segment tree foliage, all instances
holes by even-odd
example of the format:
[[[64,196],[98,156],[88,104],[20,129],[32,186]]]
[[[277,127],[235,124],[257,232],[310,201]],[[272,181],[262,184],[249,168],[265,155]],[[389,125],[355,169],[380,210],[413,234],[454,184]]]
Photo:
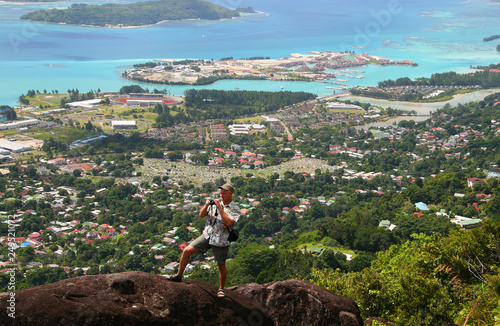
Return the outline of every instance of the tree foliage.
[[[58,9],[40,10],[23,15],[21,19],[58,23],[99,26],[115,25],[136,26],[149,25],[168,20],[201,19],[213,20],[238,17],[239,13],[235,10],[230,10],[203,0],[160,0],[158,1],[148,1],[125,4],[120,4],[112,3],[99,5],[73,4],[69,9]]]
[[[500,267],[500,225],[487,222],[482,227],[466,232],[459,230],[454,232],[448,237],[414,235],[414,239],[399,246],[393,246],[385,252],[380,252],[370,267],[360,272],[346,274],[331,270],[314,270],[314,283],[327,288],[336,293],[350,297],[358,303],[363,316],[381,316],[402,325],[443,325],[449,323],[492,325],[499,316],[498,305],[500,294],[498,271]]]

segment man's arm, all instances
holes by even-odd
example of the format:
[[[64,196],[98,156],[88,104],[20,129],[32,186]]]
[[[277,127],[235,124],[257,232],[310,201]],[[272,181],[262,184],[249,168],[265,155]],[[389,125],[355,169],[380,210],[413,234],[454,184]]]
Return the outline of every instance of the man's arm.
[[[234,222],[234,219],[225,212],[224,208],[221,204],[219,200],[215,199],[214,201],[219,212],[221,216],[223,222],[226,227],[230,227]]]
[[[205,204],[200,211],[199,215],[200,217],[204,217],[208,215],[208,208],[210,205],[210,199],[207,199]]]

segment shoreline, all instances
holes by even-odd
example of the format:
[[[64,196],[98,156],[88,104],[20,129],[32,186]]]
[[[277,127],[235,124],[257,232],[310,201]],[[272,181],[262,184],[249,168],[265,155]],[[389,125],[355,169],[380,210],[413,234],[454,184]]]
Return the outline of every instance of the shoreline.
[[[368,103],[375,105],[408,111],[416,111],[418,116],[425,116],[429,114],[429,112],[434,112],[448,104],[455,106],[459,104],[480,101],[489,95],[500,92],[500,89],[493,88],[495,89],[485,89],[463,94],[455,94],[452,99],[440,102],[426,103],[412,102],[394,101],[349,95],[347,99],[351,100]]]
[[[166,20],[160,21],[152,24],[133,26],[135,25],[109,25],[101,26],[97,25],[77,24],[70,24],[63,22],[52,22],[32,20],[27,19],[26,21],[34,22],[39,23],[43,23],[63,25],[75,26],[96,28],[123,29],[131,29],[140,28],[151,27],[165,23],[171,22],[198,21],[224,21],[237,20],[243,17],[240,12],[240,17],[224,18],[220,19],[212,20],[197,18],[193,18],[173,20]],[[255,11],[255,13],[244,13],[249,16],[258,14],[264,16],[269,16],[269,13],[259,11]],[[16,3],[22,5],[27,4],[36,3],[34,2],[26,2],[22,3]],[[0,0],[0,3],[14,3],[16,2],[11,2]]]

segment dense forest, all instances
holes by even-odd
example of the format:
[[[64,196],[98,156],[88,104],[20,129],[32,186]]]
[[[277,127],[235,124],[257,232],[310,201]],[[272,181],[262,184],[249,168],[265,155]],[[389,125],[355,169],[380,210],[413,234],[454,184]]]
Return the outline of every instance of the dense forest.
[[[185,91],[185,109],[175,106],[171,107],[164,105],[157,105],[154,110],[158,115],[156,119],[156,127],[166,127],[181,123],[212,119],[231,119],[246,115],[275,111],[289,105],[316,98],[315,94],[304,92],[292,92],[288,91],[276,92],[254,91],[232,91],[210,90],[200,90],[190,89]]]
[[[118,4],[112,3],[99,5],[73,4],[69,9],[58,9],[40,10],[23,15],[21,19],[58,23],[98,26],[140,26],[154,24],[163,21],[171,20],[200,19],[212,20],[238,17],[239,13],[235,10],[230,10],[203,0],[159,0],[157,1],[148,1],[125,4]]]
[[[378,87],[403,86],[411,85],[412,86],[474,86],[478,85],[484,88],[500,87],[500,73],[490,72],[489,69],[498,69],[499,64],[489,65],[485,70],[472,73],[461,74],[454,72],[438,73],[432,74],[430,78],[417,78],[413,80],[407,77],[399,78],[395,80],[387,80],[378,82]]]
[[[408,77],[402,77],[395,80],[387,80],[378,82],[378,87],[358,87],[350,89],[350,93],[357,96],[364,96],[374,98],[403,101],[420,101],[427,102],[444,101],[450,99],[457,92],[469,91],[480,88],[486,89],[500,87],[500,73],[498,72],[499,64],[492,64],[488,66],[475,67],[476,72],[460,74],[455,72],[440,73],[432,74],[430,78],[423,77],[412,79]],[[434,91],[439,91],[439,94],[433,94]]]
[[[276,110],[280,108],[300,102],[311,100],[318,96],[312,93],[302,92],[281,91],[279,92],[252,91],[233,91],[211,90],[199,90],[191,89],[184,92],[186,107],[202,108],[216,105],[225,106],[229,105],[250,106],[263,107],[266,111],[271,110]]]

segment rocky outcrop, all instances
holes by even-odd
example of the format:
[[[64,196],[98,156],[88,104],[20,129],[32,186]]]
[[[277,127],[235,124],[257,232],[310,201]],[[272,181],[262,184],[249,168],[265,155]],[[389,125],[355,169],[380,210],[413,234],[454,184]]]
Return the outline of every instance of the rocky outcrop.
[[[354,301],[345,297],[333,294],[328,290],[307,282],[296,280],[287,280],[263,285],[255,284],[248,284],[231,288],[230,289],[251,298],[261,306],[267,312],[274,322],[275,325],[284,326],[309,326],[313,325],[317,326],[328,325],[356,326],[363,325],[363,321],[360,316],[359,308]]]
[[[352,300],[333,294],[322,288],[306,282],[294,280],[272,283],[264,285],[249,284],[227,289],[225,298],[217,298],[217,288],[200,281],[184,279],[182,283],[173,283],[161,276],[139,272],[127,272],[116,274],[85,276],[69,279],[51,284],[33,287],[15,292],[15,311],[11,318],[7,308],[12,306],[7,300],[12,296],[8,293],[0,294],[0,325],[171,325],[261,325],[341,325],[346,326],[363,324],[357,306]]]

